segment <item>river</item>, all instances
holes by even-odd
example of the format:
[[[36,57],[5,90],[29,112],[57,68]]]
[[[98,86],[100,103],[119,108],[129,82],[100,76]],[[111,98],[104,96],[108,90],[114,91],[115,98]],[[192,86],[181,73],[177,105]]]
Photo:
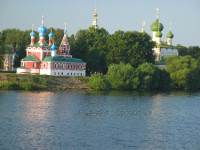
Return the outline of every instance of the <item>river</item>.
[[[139,150],[182,149],[200,149],[200,93],[186,93],[182,92],[162,93],[148,93],[126,92],[97,92],[79,91],[45,92],[32,92],[10,91],[0,91],[0,149],[5,150],[19,150],[23,149],[28,150],[36,149],[41,150],[130,150]]]

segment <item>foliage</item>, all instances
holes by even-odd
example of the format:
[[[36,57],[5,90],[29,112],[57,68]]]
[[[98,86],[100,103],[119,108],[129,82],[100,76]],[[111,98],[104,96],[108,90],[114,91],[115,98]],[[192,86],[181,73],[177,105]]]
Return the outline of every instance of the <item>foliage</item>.
[[[177,45],[177,47],[179,50],[179,54],[180,56],[184,56],[189,55],[196,59],[199,59],[200,57],[200,47],[198,46],[191,46],[188,48],[181,45]]]
[[[125,32],[121,31],[116,31],[114,34],[109,37],[108,42],[108,46],[109,52],[108,50],[107,58],[108,64],[114,64],[112,63],[119,64],[119,62],[127,63],[131,64],[134,68],[138,67],[141,64],[147,62],[151,63],[155,63],[152,48],[154,47],[154,43],[151,41],[151,37],[145,33],[141,33],[136,31],[129,31]]]
[[[109,88],[109,84],[106,78],[104,78],[106,77],[100,74],[92,74],[89,81],[89,87],[96,90],[104,90]]]
[[[192,57],[193,56],[189,56],[185,55],[187,56],[173,56],[167,59],[166,64],[167,62],[167,70],[170,74],[170,76],[172,80],[172,86],[180,90],[186,90],[191,91],[196,90],[200,88],[200,62]]]
[[[160,71],[158,67],[152,64],[148,63],[143,63],[143,64],[139,66],[136,70],[136,75],[139,79],[140,83],[138,87],[139,90],[147,90],[147,91],[159,89],[160,73]]]
[[[116,89],[121,89],[123,90],[128,89],[132,89],[134,70],[132,66],[129,64],[119,63],[121,64],[116,64],[110,65],[107,73],[106,76],[111,85],[111,88]],[[138,84],[136,83],[138,82],[134,83],[134,84]]]

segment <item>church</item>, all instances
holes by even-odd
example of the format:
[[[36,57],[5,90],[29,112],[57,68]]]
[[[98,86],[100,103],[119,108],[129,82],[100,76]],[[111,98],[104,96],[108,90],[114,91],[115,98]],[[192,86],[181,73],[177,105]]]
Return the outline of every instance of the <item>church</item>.
[[[86,76],[86,63],[81,60],[82,59],[72,58],[72,55],[70,55],[70,46],[68,40],[66,26],[66,22],[65,24],[64,35],[62,39],[61,43],[58,49],[54,43],[54,35],[52,31],[48,34],[49,39],[48,44],[45,39],[45,35],[47,31],[47,29],[44,25],[44,18],[42,15],[42,24],[38,29],[39,35],[39,39],[38,43],[35,42],[35,38],[36,34],[33,30],[33,25],[32,28],[32,32],[30,33],[31,39],[31,43],[26,48],[26,57],[21,60],[21,65],[17,69],[17,74],[38,74],[43,75],[64,76]]]
[[[161,41],[162,34],[161,32],[164,28],[163,24],[159,21],[158,17],[158,13],[159,9],[158,8],[156,9],[157,13],[157,17],[155,21],[151,26],[150,29],[151,27],[152,35],[152,41],[156,42],[156,46],[153,48],[155,57],[156,57],[155,60],[157,61],[161,61],[159,60],[165,59],[169,56],[176,55],[178,55],[178,48],[177,50],[176,46],[173,46],[172,44],[172,40],[174,36],[171,30],[171,25],[172,25],[170,22],[170,30],[166,36],[167,38],[167,42],[165,42]],[[144,33],[144,28],[142,30]]]

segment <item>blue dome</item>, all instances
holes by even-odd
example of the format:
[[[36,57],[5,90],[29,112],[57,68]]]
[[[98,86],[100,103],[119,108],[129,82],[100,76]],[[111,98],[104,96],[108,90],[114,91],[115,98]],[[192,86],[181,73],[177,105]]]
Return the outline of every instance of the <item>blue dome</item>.
[[[41,25],[38,29],[39,34],[40,33],[42,32],[46,33],[47,31],[46,27],[43,25]]]
[[[49,37],[53,37],[54,35],[51,31],[48,35]]]
[[[51,47],[52,51],[55,51],[56,49],[56,45],[54,44],[53,43]]]
[[[67,30],[65,28],[64,33],[67,33]]]
[[[36,34],[33,30],[30,34],[30,36],[34,36],[35,38]]]
[[[42,31],[39,35],[41,36],[39,37],[45,37],[45,33],[43,32]]]

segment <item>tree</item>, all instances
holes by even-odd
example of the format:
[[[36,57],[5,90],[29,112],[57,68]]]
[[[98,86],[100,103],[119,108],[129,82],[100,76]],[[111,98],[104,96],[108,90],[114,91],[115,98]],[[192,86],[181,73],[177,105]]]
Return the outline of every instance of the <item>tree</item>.
[[[166,61],[167,66],[167,70],[170,74],[170,76],[172,80],[172,86],[177,89],[182,90],[186,90],[191,91],[196,90],[200,88],[200,62],[192,57],[193,56],[189,56],[185,55],[187,56],[175,56],[169,57]]]
[[[109,64],[116,63],[118,64],[120,62],[127,63],[131,64],[134,68],[136,68],[141,64],[147,62],[151,63],[155,63],[153,53],[154,42],[152,42],[150,36],[145,33],[141,33],[136,31],[130,31],[126,32],[120,31],[116,31],[113,35],[109,37],[108,43],[108,47],[109,51],[108,50],[107,59]]]
[[[114,89],[119,89],[123,90],[128,89],[132,89],[133,85],[132,87],[134,75],[134,71],[133,67],[129,64],[119,63],[121,64],[114,64],[109,66],[108,71],[106,75],[107,78],[110,83],[111,87]],[[139,83],[135,83],[133,84],[137,84]]]
[[[109,88],[109,84],[105,77],[103,75],[99,74],[92,74],[89,81],[89,87],[93,89],[100,90],[104,90]]]
[[[143,90],[147,91],[156,90],[162,90],[158,88],[161,88],[160,83],[161,79],[160,70],[156,65],[149,63],[144,63],[140,65],[136,70],[136,75],[139,79],[140,84],[138,86],[138,90]]]

